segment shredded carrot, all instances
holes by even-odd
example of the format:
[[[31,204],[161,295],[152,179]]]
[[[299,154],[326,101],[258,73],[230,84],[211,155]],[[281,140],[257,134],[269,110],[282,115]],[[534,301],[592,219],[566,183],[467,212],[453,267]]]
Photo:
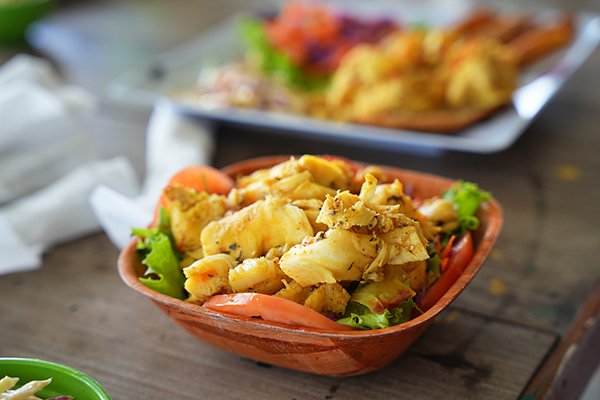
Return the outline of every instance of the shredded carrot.
[[[448,241],[448,242],[445,247],[440,254],[440,257],[443,259],[447,258],[449,255],[456,237],[455,235],[452,235]]]
[[[441,272],[445,272],[448,266],[450,258],[448,257],[444,258],[443,258],[440,265]]]
[[[442,251],[441,244],[440,240],[438,236],[437,235],[434,239],[434,241],[435,251],[440,255]],[[427,217],[423,217],[424,219]]]

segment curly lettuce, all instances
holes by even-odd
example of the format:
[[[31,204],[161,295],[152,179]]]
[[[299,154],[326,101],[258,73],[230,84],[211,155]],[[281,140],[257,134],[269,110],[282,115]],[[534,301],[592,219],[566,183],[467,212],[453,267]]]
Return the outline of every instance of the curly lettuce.
[[[413,298],[409,298],[396,307],[386,309],[381,313],[376,313],[372,311],[367,307],[361,304],[354,302],[350,302],[347,307],[344,316],[336,322],[363,330],[386,328],[406,322],[411,319],[414,311],[421,312]]]
[[[180,255],[176,249],[170,229],[170,216],[166,210],[161,209],[159,216],[159,223],[157,228],[136,228],[132,229],[132,234],[140,238],[136,250],[142,262],[147,268],[145,272],[145,276],[138,279],[148,287],[158,292],[175,298],[184,299],[185,295],[184,287],[185,277],[179,265]]]
[[[459,226],[452,234],[459,236],[463,234],[467,231],[476,229],[479,225],[479,220],[475,215],[477,211],[482,203],[491,199],[492,195],[488,192],[481,189],[474,183],[458,180],[443,194],[443,198],[451,201],[459,217]]]

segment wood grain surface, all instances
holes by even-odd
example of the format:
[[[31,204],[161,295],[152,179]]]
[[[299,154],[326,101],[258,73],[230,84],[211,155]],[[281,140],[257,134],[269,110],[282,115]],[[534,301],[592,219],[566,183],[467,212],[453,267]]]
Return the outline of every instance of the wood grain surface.
[[[115,268],[117,252],[103,235],[97,235],[56,248],[46,259],[44,267],[39,271],[3,277],[0,281],[2,327],[0,331],[0,354],[6,356],[37,357],[68,364],[89,374],[100,382],[115,399],[194,399],[201,398],[222,399],[263,398],[280,399],[350,399],[383,398],[413,399],[418,398],[445,399],[513,399],[518,396],[532,373],[555,343],[558,335],[523,325],[503,321],[459,308],[443,313],[406,354],[383,370],[359,377],[341,378],[326,378],[260,364],[205,345],[173,322],[147,299],[126,287],[120,280]]]
[[[118,277],[116,267],[117,251],[101,233],[51,249],[39,271],[0,276],[0,356],[37,357],[67,364],[91,374],[117,399],[480,399],[530,399],[554,396],[566,381],[570,398],[576,399],[586,383],[575,376],[589,374],[598,363],[598,356],[586,348],[598,348],[597,332],[600,319],[596,309],[581,325],[576,315],[584,306],[587,311],[597,295],[600,275],[600,74],[600,50],[596,52],[572,77],[518,141],[506,151],[484,155],[449,152],[393,152],[286,136],[229,125],[218,126],[214,164],[220,166],[251,157],[276,154],[305,153],[336,154],[363,162],[383,164],[477,182],[492,193],[504,207],[504,229],[494,251],[472,283],[451,306],[400,359],[380,371],[356,378],[325,378],[255,363],[207,346],[184,331],[146,299],[125,286]],[[102,39],[107,26],[100,17],[85,27],[87,53],[74,49],[70,59],[58,53],[49,53],[74,81],[101,95],[107,72],[177,44],[187,36],[200,32],[246,2],[131,1],[125,2],[92,2],[100,11],[126,2],[141,13],[145,3],[155,16],[178,10],[161,25],[135,20],[145,29],[127,30],[131,35],[119,35],[119,47],[108,47]],[[102,155],[127,154],[142,169],[145,129],[149,112],[104,105],[95,138]],[[571,9],[599,11],[596,0],[533,2],[533,4]],[[541,393],[534,390],[540,376],[552,376],[552,383]],[[568,341],[576,338],[582,347],[575,353],[569,351]],[[65,2],[69,17],[79,12],[75,2]],[[12,50],[2,49],[2,58]],[[68,17],[61,28],[73,21]]]

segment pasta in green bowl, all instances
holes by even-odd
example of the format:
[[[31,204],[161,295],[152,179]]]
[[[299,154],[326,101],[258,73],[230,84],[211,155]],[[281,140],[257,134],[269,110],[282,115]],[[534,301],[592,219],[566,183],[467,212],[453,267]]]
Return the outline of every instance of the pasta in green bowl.
[[[25,358],[0,358],[0,399],[4,400],[39,399],[48,400],[52,399],[57,400],[110,400],[110,396],[98,382],[86,374],[68,366],[44,360]]]

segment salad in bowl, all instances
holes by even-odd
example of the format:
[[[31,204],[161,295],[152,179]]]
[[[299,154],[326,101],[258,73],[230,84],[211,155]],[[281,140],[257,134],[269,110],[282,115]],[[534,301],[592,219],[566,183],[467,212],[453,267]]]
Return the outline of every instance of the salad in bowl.
[[[197,189],[209,186],[205,170],[191,186],[178,183],[182,176],[196,173],[197,167],[179,173],[164,190],[156,228],[135,229],[141,261],[149,269],[141,281],[155,290],[213,310],[248,316],[259,316],[263,319],[288,324],[335,329],[369,329],[384,328],[402,323],[430,308],[447,287],[448,277],[461,273],[473,256],[474,249],[471,231],[478,227],[477,212],[481,203],[491,199],[490,194],[467,182],[458,182],[437,197],[415,200],[409,196],[399,179],[388,182],[384,173],[376,167],[357,168],[344,160],[305,155],[238,178],[235,184],[225,175],[212,174],[212,178],[222,180],[216,194]]]
[[[221,171],[208,167],[188,167],[175,175],[162,193],[152,225],[133,229],[134,240],[121,254],[118,267],[126,284],[147,296],[185,328],[209,343],[260,361],[321,374],[342,375],[364,373],[385,365],[403,352],[470,281],[480,267],[499,233],[502,217],[500,207],[487,192],[470,183],[387,167],[365,165],[338,157],[306,155],[255,159],[235,164]],[[297,350],[304,345],[311,346],[326,340],[324,354]],[[381,352],[356,352],[345,346],[381,346]],[[331,352],[331,363],[321,364],[315,360]]]
[[[192,167],[177,174],[163,191],[156,220],[151,228],[137,228],[132,231],[138,238],[137,251],[147,271],[140,281],[158,292],[218,311],[250,316],[287,324],[334,329],[378,329],[400,324],[429,309],[448,287],[448,283],[464,270],[474,254],[472,231],[479,227],[477,213],[481,204],[491,200],[491,195],[471,183],[459,181],[437,196],[423,199],[410,197],[411,187],[405,188],[399,179],[390,180],[380,168],[373,166],[361,167],[339,158],[303,155],[238,178],[235,183],[229,176],[207,167]]]

